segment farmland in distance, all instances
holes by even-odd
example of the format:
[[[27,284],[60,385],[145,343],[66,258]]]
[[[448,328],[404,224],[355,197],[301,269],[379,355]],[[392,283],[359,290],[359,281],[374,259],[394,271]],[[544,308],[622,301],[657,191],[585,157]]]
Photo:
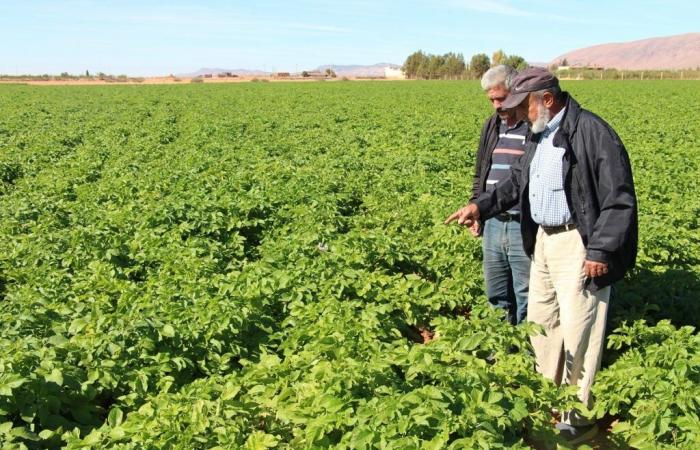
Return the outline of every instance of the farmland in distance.
[[[229,85],[56,87],[0,86],[0,441],[7,448],[399,448],[527,448],[530,441],[555,442],[549,410],[573,404],[573,394],[537,376],[526,338],[532,327],[509,327],[484,303],[480,242],[463,229],[442,225],[445,217],[468,200],[480,128],[492,110],[476,82],[337,82],[329,83],[252,83]],[[614,287],[608,324],[608,346],[596,385],[596,416],[616,415],[613,443],[641,448],[691,447],[700,440],[700,342],[696,328],[700,318],[700,91],[697,81],[582,81],[563,84],[584,107],[600,115],[616,129],[630,153],[640,207],[640,246],[637,268]]]

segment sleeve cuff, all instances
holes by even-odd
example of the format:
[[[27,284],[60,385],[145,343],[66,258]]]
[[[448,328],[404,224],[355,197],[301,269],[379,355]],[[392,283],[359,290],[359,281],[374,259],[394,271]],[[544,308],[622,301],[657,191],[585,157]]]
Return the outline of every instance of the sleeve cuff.
[[[489,203],[482,198],[483,194],[470,202],[476,204],[479,210],[479,220],[483,222],[491,217],[488,214],[488,207]]]
[[[609,263],[611,258],[609,253],[605,251],[601,250],[588,249],[586,255],[586,260],[604,263]]]

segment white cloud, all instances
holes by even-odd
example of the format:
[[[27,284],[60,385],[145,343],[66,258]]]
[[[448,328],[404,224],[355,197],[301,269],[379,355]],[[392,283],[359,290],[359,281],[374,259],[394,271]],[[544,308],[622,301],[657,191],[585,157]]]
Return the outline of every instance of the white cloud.
[[[519,16],[530,16],[535,15],[531,12],[520,9],[513,6],[508,2],[497,0],[449,0],[446,2],[452,6],[459,7],[476,11],[496,14],[500,15]]]
[[[151,24],[168,25],[193,28],[198,27],[202,28],[221,27],[235,27],[239,30],[244,29],[251,29],[261,32],[285,30],[292,31],[307,31],[325,33],[349,33],[354,31],[349,28],[311,23],[280,21],[269,21],[241,19],[233,17],[218,17],[206,15],[193,16],[179,15],[139,15],[135,16],[112,17],[109,21],[116,21],[120,23],[143,24]]]
[[[184,31],[204,29],[208,31],[215,29],[243,32],[274,33],[300,31],[317,33],[336,34],[351,33],[357,30],[330,24],[274,19],[266,20],[246,17],[242,16],[232,9],[216,9],[198,6],[172,6],[166,11],[146,6],[139,7],[137,12],[125,13],[107,5],[96,8],[89,8],[61,10],[57,9],[53,5],[49,5],[40,12],[48,16],[64,16],[65,22],[76,24],[97,26],[101,23],[106,23],[118,26],[152,25],[160,27],[178,27]]]
[[[584,25],[612,25],[619,26],[625,24],[617,20],[601,20],[599,16],[594,19],[548,12],[550,9],[565,11],[567,6],[562,3],[555,5],[548,1],[541,0],[537,2],[528,1],[529,9],[525,9],[514,6],[511,2],[504,0],[445,0],[444,4],[448,6],[497,15],[516,17],[529,18]],[[544,7],[545,11],[540,10]]]

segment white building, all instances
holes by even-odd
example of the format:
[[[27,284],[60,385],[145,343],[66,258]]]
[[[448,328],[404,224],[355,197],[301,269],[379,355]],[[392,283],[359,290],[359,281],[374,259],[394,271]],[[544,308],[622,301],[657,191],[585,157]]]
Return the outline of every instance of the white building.
[[[384,68],[384,74],[385,78],[390,79],[405,79],[405,75],[403,71],[398,67],[394,67],[388,66]]]

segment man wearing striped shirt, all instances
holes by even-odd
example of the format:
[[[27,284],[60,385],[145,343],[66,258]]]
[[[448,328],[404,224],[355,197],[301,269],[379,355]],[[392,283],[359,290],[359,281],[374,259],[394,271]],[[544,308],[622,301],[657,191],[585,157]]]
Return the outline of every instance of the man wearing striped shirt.
[[[477,235],[483,231],[482,247],[483,251],[483,267],[487,298],[492,305],[505,311],[507,320],[514,325],[524,321],[527,313],[528,283],[531,262],[523,247],[519,221],[521,212],[515,207],[488,220],[481,224],[477,222],[471,227],[472,234]],[[481,85],[496,111],[483,127],[477,157],[472,195],[472,200],[477,198],[482,192],[491,191],[498,182],[508,177],[510,167],[524,154],[525,138],[528,131],[527,123],[517,117],[515,110],[505,110],[500,107],[508,94],[511,78],[516,75],[516,70],[503,64],[489,69],[482,78]]]

